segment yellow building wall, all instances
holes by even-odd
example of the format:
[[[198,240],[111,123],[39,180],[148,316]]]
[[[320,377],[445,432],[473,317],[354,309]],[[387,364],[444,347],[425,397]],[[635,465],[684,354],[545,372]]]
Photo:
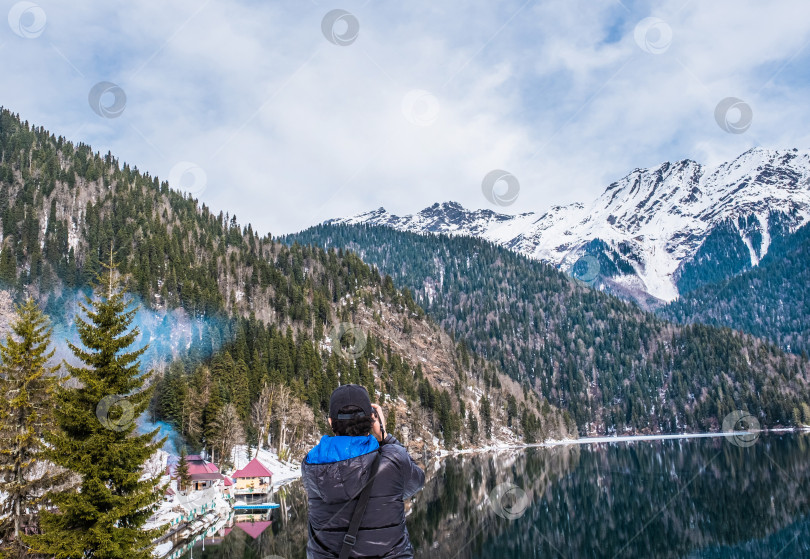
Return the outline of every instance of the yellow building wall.
[[[260,488],[260,478],[236,478],[236,489]]]

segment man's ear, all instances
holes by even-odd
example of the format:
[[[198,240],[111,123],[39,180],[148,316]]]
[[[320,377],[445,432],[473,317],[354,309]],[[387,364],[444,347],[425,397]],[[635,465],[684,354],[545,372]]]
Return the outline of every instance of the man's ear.
[[[332,417],[328,418],[328,422],[331,428],[332,424],[332,420],[331,418]]]

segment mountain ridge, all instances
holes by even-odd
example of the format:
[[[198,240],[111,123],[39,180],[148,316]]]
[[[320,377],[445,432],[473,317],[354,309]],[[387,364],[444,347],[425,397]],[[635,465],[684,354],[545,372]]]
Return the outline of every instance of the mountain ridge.
[[[414,214],[399,217],[382,208],[350,217],[326,220],[325,224],[366,224],[387,226],[402,231],[476,236],[536,259],[545,261],[563,270],[569,270],[587,253],[609,259],[618,271],[632,269],[632,273],[601,274],[601,283],[615,292],[627,291],[643,304],[648,295],[658,302],[669,302],[688,290],[707,282],[701,277],[712,264],[693,262],[693,258],[713,232],[723,227],[739,239],[730,237],[724,241],[739,244],[739,248],[725,262],[731,275],[753,267],[767,254],[773,235],[783,231],[794,231],[810,220],[810,150],[752,148],[734,159],[714,167],[705,166],[689,159],[663,163],[647,169],[638,168],[606,187],[602,194],[590,203],[577,202],[562,206],[556,205],[541,213],[502,214],[489,209],[468,210],[456,202],[436,203]],[[594,254],[588,245],[595,242],[603,243],[600,254]]]

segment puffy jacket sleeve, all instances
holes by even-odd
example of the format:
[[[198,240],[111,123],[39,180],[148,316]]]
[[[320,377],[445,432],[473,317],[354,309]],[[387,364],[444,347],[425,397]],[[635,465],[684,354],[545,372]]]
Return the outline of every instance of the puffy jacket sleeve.
[[[391,445],[395,450],[397,458],[397,463],[403,476],[403,498],[408,499],[420,490],[424,486],[425,480],[425,473],[412,459],[405,448],[396,438],[388,434],[385,440],[385,446]]]

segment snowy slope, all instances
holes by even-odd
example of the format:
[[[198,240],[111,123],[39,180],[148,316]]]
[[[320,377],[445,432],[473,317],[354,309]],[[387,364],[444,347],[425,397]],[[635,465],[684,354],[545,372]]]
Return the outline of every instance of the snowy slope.
[[[434,205],[414,215],[398,217],[381,208],[349,218],[331,220],[326,223],[375,224],[413,232],[436,232],[480,237],[534,258],[546,261],[567,270],[584,254],[585,245],[597,239],[605,242],[612,254],[630,264],[635,273],[610,277],[612,284],[637,289],[667,302],[678,297],[676,284],[680,268],[695,255],[709,233],[721,223],[732,219],[750,253],[751,265],[755,266],[767,251],[775,212],[780,212],[792,231],[810,219],[810,150],[773,150],[755,148],[715,168],[707,167],[690,160],[667,162],[650,169],[637,169],[611,185],[592,203],[553,207],[542,214],[503,215],[489,210],[468,211],[455,202]],[[737,223],[739,218],[748,218],[749,226],[743,227]]]

